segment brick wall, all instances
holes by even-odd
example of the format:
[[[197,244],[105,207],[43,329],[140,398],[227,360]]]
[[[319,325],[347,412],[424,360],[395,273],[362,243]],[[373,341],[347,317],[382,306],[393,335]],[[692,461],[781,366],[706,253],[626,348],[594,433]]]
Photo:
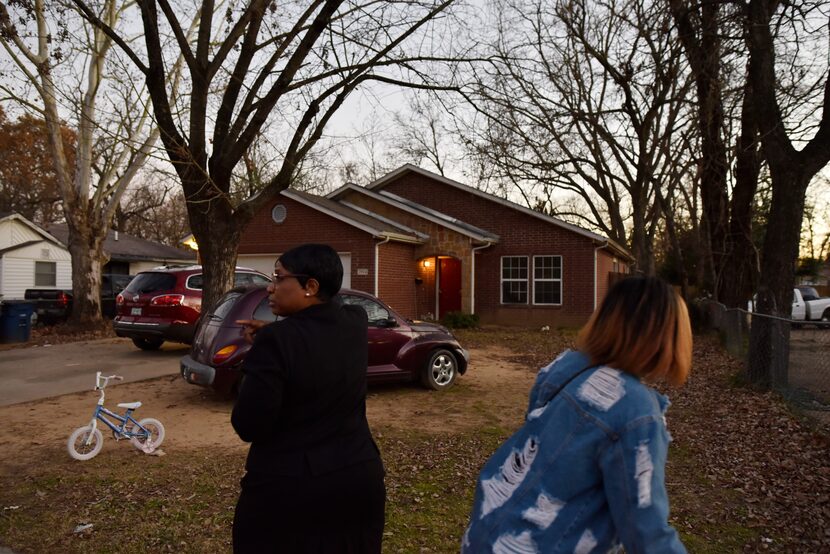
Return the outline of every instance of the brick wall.
[[[416,274],[413,244],[389,242],[379,246],[379,292],[378,296],[404,317],[417,318],[416,291],[415,280]]]
[[[484,322],[523,325],[577,326],[585,322],[594,308],[594,246],[589,238],[471,193],[414,173],[407,173],[387,185],[384,189],[499,235],[501,242],[476,253],[476,289],[475,310]],[[562,306],[532,306],[532,282],[529,283],[529,303],[525,305],[500,305],[500,286],[501,256],[528,256],[530,272],[532,276],[532,255],[561,255],[563,267]]]
[[[416,275],[410,272],[417,271],[417,276],[423,281],[416,289],[417,300],[413,307],[418,318],[425,317],[428,313],[435,317],[435,263],[429,268],[425,268],[422,263],[424,259],[432,259],[436,256],[448,256],[461,260],[461,287],[462,311],[469,312],[472,305],[470,285],[471,284],[472,248],[470,237],[421,217],[358,192],[351,191],[340,199],[371,211],[379,215],[428,235],[429,239],[424,244],[416,246],[413,253],[413,259],[406,268],[413,280],[406,284],[410,286]]]
[[[374,293],[374,241],[368,233],[289,198],[281,197],[267,205],[254,217],[242,235],[239,246],[239,254],[277,254],[304,243],[314,242],[328,244],[341,253],[349,252],[351,256],[351,288]],[[271,211],[276,204],[283,204],[286,208],[286,220],[278,225],[271,219]]]

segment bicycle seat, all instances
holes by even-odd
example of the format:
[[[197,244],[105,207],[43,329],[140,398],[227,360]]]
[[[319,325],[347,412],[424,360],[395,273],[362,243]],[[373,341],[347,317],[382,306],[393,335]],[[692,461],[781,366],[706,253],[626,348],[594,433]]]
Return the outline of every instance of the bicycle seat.
[[[119,403],[118,406],[119,407],[127,409],[135,409],[139,408],[142,404],[140,401],[139,402],[125,403]]]

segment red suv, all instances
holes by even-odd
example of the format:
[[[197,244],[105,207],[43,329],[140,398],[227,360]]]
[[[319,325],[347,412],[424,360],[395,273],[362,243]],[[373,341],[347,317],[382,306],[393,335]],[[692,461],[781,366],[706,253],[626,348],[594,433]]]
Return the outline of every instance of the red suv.
[[[116,298],[117,314],[114,320],[114,330],[118,336],[131,338],[136,346],[144,350],[156,350],[166,341],[191,344],[200,315],[203,283],[202,266],[195,265],[183,267],[162,267],[138,273]],[[271,281],[267,276],[252,269],[237,267],[235,273],[235,286],[254,285],[265,285]]]

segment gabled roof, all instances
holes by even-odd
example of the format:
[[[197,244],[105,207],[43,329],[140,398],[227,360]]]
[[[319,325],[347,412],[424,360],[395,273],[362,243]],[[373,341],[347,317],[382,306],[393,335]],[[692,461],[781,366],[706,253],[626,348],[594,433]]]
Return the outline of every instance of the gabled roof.
[[[281,190],[281,195],[301,203],[311,208],[326,214],[347,224],[362,230],[377,238],[387,238],[396,242],[424,243],[424,238],[422,234],[393,221],[360,211],[353,208],[333,201],[327,198],[292,189]]]
[[[35,240],[31,241],[28,241],[8,246],[8,247],[0,249],[0,257],[2,257],[5,253],[13,251],[25,247],[43,242],[42,240]]]
[[[336,199],[343,196],[347,191],[354,191],[417,216],[446,227],[480,242],[499,242],[499,236],[437,211],[412,201],[385,191],[378,193],[351,183],[348,183],[326,196],[330,199]],[[338,200],[339,204],[362,210],[363,209],[343,200]]]
[[[8,219],[17,221],[28,227],[47,241],[62,247],[65,247],[65,243],[61,243],[61,241],[49,233],[43,228],[37,225],[19,213],[13,212],[0,212],[0,222]],[[12,245],[16,248],[21,245]],[[5,251],[9,251],[8,247]]]
[[[109,230],[104,243],[104,250],[112,261],[166,261],[187,262],[196,260],[195,252],[176,248],[140,238],[126,233]],[[45,226],[47,230],[64,244],[68,243],[68,226],[64,224],[51,224]]]
[[[412,164],[406,164],[368,184],[366,188],[379,193],[383,188],[403,175],[410,172],[426,177],[504,206],[521,212],[527,215],[547,222],[568,230],[585,237],[595,242],[606,244],[624,257],[633,260],[633,256],[623,247],[615,242],[600,235],[559,219],[528,208],[453,180],[443,176],[426,170]]]

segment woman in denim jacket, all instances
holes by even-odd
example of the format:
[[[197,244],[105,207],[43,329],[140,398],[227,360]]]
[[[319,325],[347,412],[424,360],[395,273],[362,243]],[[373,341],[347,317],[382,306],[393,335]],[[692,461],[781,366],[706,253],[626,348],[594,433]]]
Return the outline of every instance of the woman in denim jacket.
[[[462,553],[567,553],[613,552],[623,545],[627,554],[686,552],[675,531],[667,522],[669,510],[664,471],[669,440],[664,417],[669,400],[642,381],[664,381],[678,386],[686,380],[691,363],[692,336],[686,305],[670,286],[655,278],[637,277],[617,282],[577,337],[578,351],[566,351],[540,372],[532,389],[525,424],[496,451],[480,472],[470,524],[463,538]]]

